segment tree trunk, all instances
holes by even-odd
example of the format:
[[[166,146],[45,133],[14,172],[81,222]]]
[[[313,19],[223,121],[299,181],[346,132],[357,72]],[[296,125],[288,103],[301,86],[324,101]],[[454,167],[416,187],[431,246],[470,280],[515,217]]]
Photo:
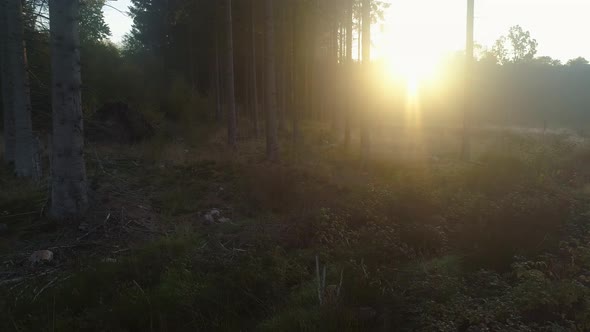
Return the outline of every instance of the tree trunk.
[[[52,91],[53,125],[51,175],[51,215],[60,220],[78,217],[84,214],[88,206],[86,171],[84,157],[84,147],[83,120],[81,102],[80,48],[78,19],[79,15],[79,0],[49,0],[52,71]]]
[[[466,37],[466,47],[465,70],[465,88],[464,86],[465,99],[463,124],[462,143],[461,158],[466,161],[470,159],[470,140],[469,129],[470,131],[469,115],[471,107],[471,84],[473,65],[474,41],[474,0],[467,0],[467,14]]]
[[[191,86],[191,97],[193,97],[200,92],[197,86],[197,80],[195,76],[195,58],[194,49],[193,22],[191,20],[188,27],[188,42],[187,42],[189,50],[188,51],[189,75]]]
[[[362,54],[361,55],[362,49],[362,27],[363,19],[361,13],[359,13],[358,16],[358,21],[357,40],[357,59],[360,64],[361,60]]]
[[[6,16],[8,8],[7,7],[8,1],[0,1],[0,76],[2,87],[3,119],[4,149],[4,158],[6,163],[10,164],[14,164],[15,160],[15,151],[16,143],[14,121],[14,97],[13,92],[14,88],[13,81],[13,73],[14,67],[9,64],[8,31],[7,17]]]
[[[288,37],[288,14],[286,6],[285,8],[281,9],[282,16],[282,20],[279,40],[280,40],[279,46],[281,54],[280,59],[280,80],[279,85],[281,90],[280,95],[279,129],[280,132],[284,132],[286,126],[285,125],[287,109],[287,90],[288,88],[287,83],[288,63],[287,65],[288,47],[287,39]]]
[[[33,139],[31,117],[31,109],[30,90],[27,69],[26,53],[24,41],[24,34],[23,15],[21,1],[7,1],[8,5],[7,11],[8,53],[8,62],[12,69],[14,123],[15,131],[15,169],[17,176],[28,177],[32,177],[34,172],[33,163]]]
[[[219,58],[219,36],[218,29],[216,29],[215,37],[215,47],[214,62],[213,79],[215,99],[215,120],[220,121],[222,117],[222,106],[221,97],[222,93],[220,81],[220,74],[221,68]]]
[[[265,79],[266,89],[265,93],[266,103],[265,107],[266,113],[266,150],[267,158],[272,161],[277,161],[279,157],[278,153],[279,151],[277,128],[278,127],[277,118],[277,103],[275,61],[275,44],[273,0],[265,0],[265,16],[266,38],[265,48],[266,66],[266,81]]]
[[[299,5],[292,4],[293,14],[293,18],[291,26],[292,53],[291,56],[291,78],[292,82],[291,91],[291,111],[293,131],[292,135],[293,143],[297,144],[300,140],[299,118],[301,109],[301,101],[303,97],[301,94],[302,89],[301,88],[302,77],[301,73],[300,60],[301,50],[300,39],[298,39],[298,23],[300,22],[299,17]],[[296,98],[296,92],[299,92],[297,100]],[[299,58],[299,62],[295,60]]]
[[[226,33],[226,57],[225,80],[226,86],[228,133],[228,142],[231,148],[237,148],[237,126],[235,102],[234,71],[233,46],[233,36],[232,13],[232,0],[225,0],[225,25],[227,30]]]
[[[344,144],[347,149],[350,145],[351,135],[351,128],[350,130],[352,107],[353,102],[352,97],[352,91],[354,91],[353,82],[353,70],[352,47],[353,42],[352,38],[353,30],[354,0],[349,0],[346,31],[346,59],[345,65],[347,76],[347,81],[348,83],[346,88],[347,102],[345,113],[345,121]]]
[[[370,60],[371,36],[371,0],[363,0],[362,7],[362,60],[364,75],[365,78],[369,76],[371,58]],[[370,115],[366,112],[367,107],[363,107],[365,110],[361,117],[360,124],[361,122],[361,164],[366,167],[370,153],[370,137],[368,125]],[[363,80],[365,87],[363,93],[366,95],[369,91],[366,87],[367,80]],[[369,101],[367,96],[367,101]]]
[[[251,58],[251,75],[252,79],[251,86],[251,94],[252,110],[254,119],[255,133],[257,139],[260,135],[260,129],[258,97],[258,90],[257,69],[256,46],[256,27],[255,23],[256,1],[253,0],[251,6],[251,51],[252,49]]]

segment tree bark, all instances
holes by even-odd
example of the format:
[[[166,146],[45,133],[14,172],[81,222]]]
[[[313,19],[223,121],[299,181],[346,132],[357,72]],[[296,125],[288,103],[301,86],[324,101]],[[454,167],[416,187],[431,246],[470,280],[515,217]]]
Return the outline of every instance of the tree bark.
[[[266,113],[266,154],[268,159],[276,162],[279,158],[278,132],[277,113],[277,94],[275,64],[275,42],[273,0],[265,0],[265,16],[266,38],[265,48],[266,66],[266,81],[265,79],[266,89],[265,93],[266,103],[265,107]]]
[[[461,158],[467,162],[470,158],[470,126],[469,115],[471,107],[471,83],[473,66],[474,44],[474,0],[467,0],[467,14],[466,37],[465,73],[465,85],[464,89],[465,99],[463,124],[462,143]]]
[[[291,111],[293,131],[292,135],[293,143],[298,144],[300,140],[299,118],[301,110],[301,100],[303,99],[301,86],[302,82],[301,65],[301,46],[300,40],[298,37],[298,23],[300,23],[299,9],[299,5],[292,3],[293,17],[291,28],[292,51],[291,58],[291,78],[292,82],[291,91]],[[298,97],[296,100],[296,91]],[[295,60],[299,58],[299,61]]]
[[[256,25],[255,23],[256,1],[252,0],[251,9],[251,52],[251,75],[252,79],[251,86],[251,94],[252,110],[254,119],[255,133],[257,139],[260,135],[260,129],[258,97],[258,90],[257,69],[256,46]]]
[[[31,109],[30,90],[27,69],[26,53],[24,41],[24,34],[23,15],[21,1],[7,1],[8,5],[6,12],[7,16],[8,50],[8,63],[12,68],[13,107],[15,140],[15,160],[14,165],[17,176],[28,177],[32,177],[34,172],[33,165],[33,140],[31,116]]]
[[[351,128],[350,130],[352,107],[353,102],[352,97],[352,91],[354,90],[353,83],[353,70],[352,47],[353,42],[352,38],[353,30],[354,0],[349,0],[346,28],[346,50],[345,65],[347,76],[347,89],[346,87],[347,103],[345,112],[345,121],[344,144],[347,149],[350,145],[351,135]]]
[[[215,47],[214,62],[213,79],[215,99],[215,120],[220,121],[222,117],[222,107],[221,96],[222,94],[220,80],[220,70],[221,72],[219,57],[219,29],[216,29],[215,37]]]
[[[371,36],[371,0],[363,0],[362,5],[362,60],[364,76],[368,78],[370,71],[370,66],[371,58],[370,60]],[[360,136],[361,144],[361,163],[364,167],[368,161],[370,153],[370,137],[368,125],[370,115],[365,111],[361,116],[361,138]],[[366,89],[366,84],[363,92],[369,102],[367,94],[370,90]],[[367,83],[368,80],[363,80],[363,83]],[[362,107],[366,110],[368,108]]]
[[[87,184],[84,156],[84,147],[83,120],[81,102],[80,46],[78,21],[79,15],[79,0],[49,0],[52,68],[52,95],[53,123],[51,177],[51,214],[54,218],[62,220],[79,217],[84,214],[88,207]]]
[[[0,1],[0,76],[2,87],[3,119],[4,149],[4,158],[6,163],[10,164],[14,164],[15,160],[15,152],[16,144],[14,120],[14,98],[13,91],[14,87],[13,80],[13,71],[14,67],[9,64],[8,29],[7,19],[8,1]]]
[[[226,87],[228,132],[228,143],[232,149],[237,148],[237,126],[235,102],[234,71],[233,46],[233,36],[232,13],[232,0],[225,0],[225,23],[227,31],[226,32],[226,58],[225,79]]]
[[[360,13],[359,12],[358,17],[357,44],[357,59],[359,63],[361,62],[362,54],[362,25],[363,21],[362,14]]]
[[[288,66],[287,62],[288,50],[288,44],[287,40],[288,36],[288,22],[289,18],[286,6],[281,9],[282,22],[279,37],[279,46],[281,54],[280,57],[280,63],[279,67],[280,79],[279,85],[281,90],[279,96],[280,96],[279,119],[278,118],[279,123],[278,127],[280,132],[284,132],[286,127],[285,125],[287,109],[287,89],[288,91],[287,80]]]

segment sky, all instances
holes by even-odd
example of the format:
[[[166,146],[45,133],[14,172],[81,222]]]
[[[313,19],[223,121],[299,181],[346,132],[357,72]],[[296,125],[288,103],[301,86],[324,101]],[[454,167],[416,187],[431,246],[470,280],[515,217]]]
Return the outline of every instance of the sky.
[[[133,23],[132,19],[127,15],[124,14],[128,12],[128,8],[130,4],[130,0],[107,0],[107,5],[103,9],[104,14],[106,23],[109,25],[111,32],[111,40],[116,43],[121,43],[125,34],[129,32]]]
[[[484,46],[491,46],[498,37],[507,33],[510,26],[519,25],[529,31],[539,44],[538,55],[546,55],[565,61],[579,56],[583,56],[590,59],[590,43],[585,36],[590,30],[590,0],[475,0],[475,41]],[[379,31],[375,39],[375,53],[380,55],[395,56],[402,62],[404,58],[420,56],[429,61],[446,53],[463,50],[465,42],[465,26],[466,0],[387,0],[392,4],[387,13],[385,22],[374,30]],[[113,42],[120,43],[123,37],[131,28],[132,19],[111,8],[104,7],[105,18],[111,29]],[[109,0],[108,4],[125,13],[128,9],[130,0]]]

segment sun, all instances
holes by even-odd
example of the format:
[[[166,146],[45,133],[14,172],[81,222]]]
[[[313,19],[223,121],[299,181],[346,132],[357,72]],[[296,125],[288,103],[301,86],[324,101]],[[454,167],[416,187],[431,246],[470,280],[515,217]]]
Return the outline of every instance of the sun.
[[[408,88],[408,93],[417,93],[425,84],[444,84],[441,74],[444,60],[449,54],[463,49],[465,35],[464,16],[465,10],[463,1],[449,2],[445,1],[423,0],[397,0],[390,2],[391,6],[384,14],[384,21],[379,31],[375,33],[374,38],[375,58],[379,59],[386,67],[389,78],[398,81],[405,81]]]
[[[413,54],[395,53],[392,49],[383,60],[386,70],[387,75],[397,81],[402,81],[406,83],[408,93],[412,95],[418,94],[420,87],[425,84],[431,83],[436,79],[439,72],[441,60],[438,56],[425,55],[429,53],[417,53]]]

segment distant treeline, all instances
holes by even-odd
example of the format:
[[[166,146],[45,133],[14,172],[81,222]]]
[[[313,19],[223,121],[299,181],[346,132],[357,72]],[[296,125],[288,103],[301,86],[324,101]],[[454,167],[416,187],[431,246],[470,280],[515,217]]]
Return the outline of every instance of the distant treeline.
[[[419,89],[417,98],[419,105],[413,105],[404,82],[400,80],[387,91],[381,90],[382,96],[380,108],[383,115],[394,113],[392,121],[396,124],[408,117],[417,117],[414,113],[418,109],[421,122],[432,125],[460,126],[464,108],[469,107],[474,125],[485,125],[540,127],[568,127],[574,129],[590,128],[590,65],[552,65],[532,63],[509,64],[501,65],[486,63],[477,63],[473,75],[466,87],[462,64],[457,60],[456,65],[449,65],[441,76],[423,84]],[[472,98],[469,106],[463,97],[467,92]]]

